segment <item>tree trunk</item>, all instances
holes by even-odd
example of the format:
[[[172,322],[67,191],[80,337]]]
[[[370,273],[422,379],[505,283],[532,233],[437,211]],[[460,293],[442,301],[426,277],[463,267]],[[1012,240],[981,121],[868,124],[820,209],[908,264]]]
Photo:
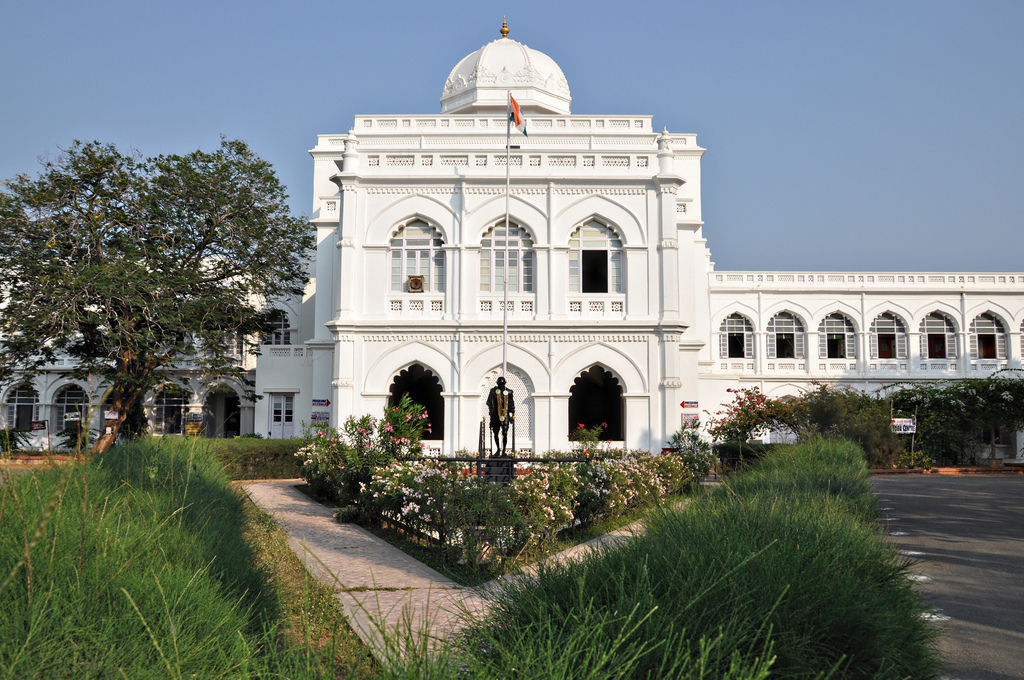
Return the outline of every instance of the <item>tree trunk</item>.
[[[115,386],[112,390],[110,409],[118,414],[116,419],[109,420],[103,419],[103,428],[91,450],[92,455],[100,454],[109,450],[116,440],[122,426],[127,418],[128,411],[137,399],[141,398],[140,394],[131,395],[126,399],[120,389]],[[107,410],[101,405],[101,414]]]
[[[990,455],[988,463],[989,467],[996,467],[998,466],[996,454],[996,425],[990,425]]]

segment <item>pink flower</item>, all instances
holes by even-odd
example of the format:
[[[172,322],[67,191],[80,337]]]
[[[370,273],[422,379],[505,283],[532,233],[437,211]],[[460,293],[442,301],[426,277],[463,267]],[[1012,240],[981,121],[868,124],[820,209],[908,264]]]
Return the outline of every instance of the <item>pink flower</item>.
[[[394,431],[394,430],[393,426],[389,423],[388,422],[385,426],[385,430],[386,432],[390,432]]]

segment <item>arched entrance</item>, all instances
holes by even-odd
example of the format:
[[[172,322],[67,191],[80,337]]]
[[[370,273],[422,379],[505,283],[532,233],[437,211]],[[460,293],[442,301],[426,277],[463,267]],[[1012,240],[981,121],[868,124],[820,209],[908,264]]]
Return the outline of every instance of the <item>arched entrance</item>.
[[[412,401],[425,407],[428,417],[430,432],[424,432],[423,440],[444,440],[444,403],[441,384],[439,378],[420,364],[413,364],[397,375],[393,381],[390,390],[389,407],[396,405],[404,394],[408,394]]]
[[[603,440],[619,441],[624,440],[622,387],[613,375],[599,366],[595,365],[578,376],[570,389],[570,396],[568,404],[568,422],[570,435],[581,423],[587,428],[606,424],[602,437]]]
[[[510,365],[506,378],[508,387],[513,390],[515,401],[515,438],[517,449],[533,448],[534,401],[532,396],[534,391],[533,383],[526,374]],[[485,420],[488,416],[488,411],[486,403],[487,395],[496,384],[498,378],[501,374],[501,367],[497,367],[484,375],[480,385],[479,417]],[[489,431],[484,437],[490,437]],[[511,433],[509,443],[511,447]]]
[[[203,436],[217,438],[234,438],[240,434],[240,425],[241,417],[240,400],[236,392],[226,385],[221,384],[215,387],[206,397],[203,407]]]

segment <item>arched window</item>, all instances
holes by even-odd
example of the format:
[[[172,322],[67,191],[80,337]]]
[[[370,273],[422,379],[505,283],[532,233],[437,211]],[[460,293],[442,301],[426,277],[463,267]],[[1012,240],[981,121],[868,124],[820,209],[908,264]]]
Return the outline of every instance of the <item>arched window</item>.
[[[55,395],[54,404],[53,421],[51,428],[53,432],[60,432],[68,428],[77,427],[77,423],[85,419],[88,402],[88,395],[80,386],[71,384],[64,387]],[[88,423],[82,423],[83,427],[88,427]],[[69,413],[73,419],[68,418]]]
[[[534,292],[534,259],[533,242],[528,233],[517,225],[510,223],[508,228],[507,249],[509,262],[508,267],[509,292]],[[481,244],[480,277],[480,292],[504,292],[506,238],[504,222],[492,227],[484,236]]]
[[[819,326],[819,358],[856,359],[856,336],[852,322],[846,317],[839,313],[834,313],[825,317]]]
[[[189,397],[183,389],[171,385],[160,390],[156,395],[153,425],[153,432],[158,435],[175,434],[184,434],[185,412],[188,407]]]
[[[1006,336],[1002,323],[994,316],[987,312],[976,317],[972,322],[970,328],[970,350],[972,359],[1006,359]]]
[[[391,241],[391,290],[397,292],[416,292],[416,287],[409,289],[409,277],[422,277],[422,290],[430,292],[442,292],[444,288],[444,254],[442,249],[443,241],[438,231],[421,220],[414,220],[397,230]]]
[[[570,237],[569,246],[569,291],[575,293],[623,293],[623,254],[621,240],[611,228],[595,220],[591,220],[577,228]]]
[[[36,391],[29,385],[21,385],[11,390],[8,394],[6,402],[6,427],[30,431],[32,421],[38,419],[38,397]]]
[[[907,341],[906,330],[902,322],[894,315],[890,313],[881,313],[873,322],[870,329],[870,355],[872,359],[907,359]]]
[[[940,313],[931,313],[922,320],[920,331],[921,335],[921,357],[929,359],[955,359],[957,355],[955,328],[950,320]]]
[[[278,310],[273,313],[268,325],[270,329],[263,335],[262,344],[267,345],[291,345],[294,330],[291,325],[288,314],[283,311]],[[240,336],[237,341],[240,346],[241,344]],[[239,354],[241,354],[241,349],[239,346]]]
[[[720,358],[753,358],[754,354],[753,330],[749,321],[737,312],[723,319],[720,329]]]
[[[767,357],[771,359],[780,358],[778,359],[790,358],[803,359],[805,355],[805,346],[804,329],[801,322],[793,314],[786,312],[780,312],[770,320],[767,329]]]

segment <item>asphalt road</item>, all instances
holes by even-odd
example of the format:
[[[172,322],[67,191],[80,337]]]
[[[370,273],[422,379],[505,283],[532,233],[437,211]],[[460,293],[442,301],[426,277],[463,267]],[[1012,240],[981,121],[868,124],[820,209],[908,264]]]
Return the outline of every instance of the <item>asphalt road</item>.
[[[962,680],[1003,680],[1024,678],[1024,476],[967,476],[903,475],[874,477],[874,484],[884,526],[900,547],[915,563],[911,570],[920,581],[924,600],[933,609],[935,622],[943,631],[938,644],[948,665],[946,677]]]

